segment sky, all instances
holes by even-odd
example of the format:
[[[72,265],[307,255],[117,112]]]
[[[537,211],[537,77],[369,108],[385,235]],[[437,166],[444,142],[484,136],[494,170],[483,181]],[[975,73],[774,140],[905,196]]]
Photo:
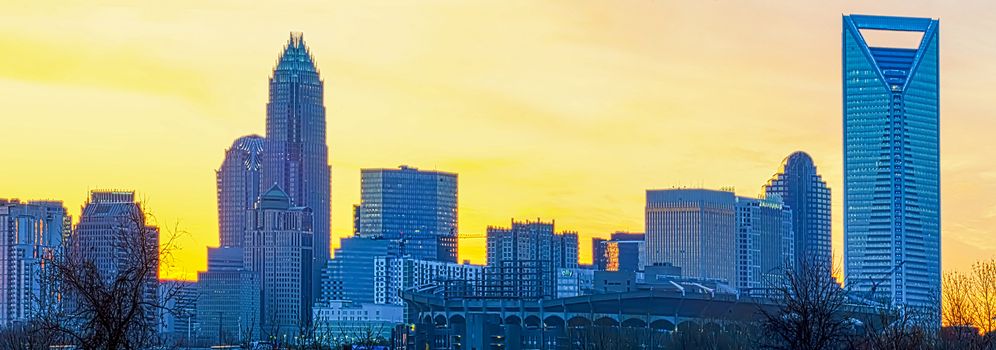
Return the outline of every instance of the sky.
[[[264,133],[268,76],[291,31],[302,31],[324,79],[332,180],[332,231],[337,238],[352,234],[352,205],[359,203],[360,168],[408,166],[459,173],[459,223],[461,259],[483,264],[483,235],[488,225],[508,226],[512,218],[554,220],[556,229],[580,232],[582,262],[590,262],[590,239],[619,231],[643,232],[644,190],[677,187],[735,188],[739,195],[755,196],[787,155],[799,149],[810,153],[833,192],[833,239],[837,260],[842,248],[842,189],[840,28],[842,14],[857,13],[941,18],[942,269],[966,270],[973,262],[996,258],[996,144],[989,139],[996,129],[994,97],[996,81],[996,27],[990,2],[900,1],[855,2],[709,1],[274,1],[0,1],[0,198],[62,200],[75,218],[91,189],[134,189],[162,227],[180,226],[180,249],[163,276],[190,279],[206,267],[206,247],[218,244],[215,172],[232,142],[241,135]]]

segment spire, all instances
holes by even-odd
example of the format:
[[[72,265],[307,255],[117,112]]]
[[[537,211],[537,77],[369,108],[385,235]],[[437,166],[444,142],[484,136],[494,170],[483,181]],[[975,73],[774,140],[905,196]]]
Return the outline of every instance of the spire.
[[[278,59],[274,72],[283,71],[300,71],[313,72],[317,73],[317,69],[312,55],[303,38],[303,33],[299,32],[291,32],[289,39],[283,51]]]

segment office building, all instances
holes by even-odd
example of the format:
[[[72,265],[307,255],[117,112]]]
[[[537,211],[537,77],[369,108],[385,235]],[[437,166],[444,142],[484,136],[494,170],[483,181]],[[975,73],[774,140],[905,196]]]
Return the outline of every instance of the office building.
[[[641,233],[636,233],[616,232],[611,235],[609,239],[597,238],[592,239],[593,263],[594,269],[605,271],[642,271],[646,265],[645,234]]]
[[[221,166],[216,172],[219,232],[219,245],[223,247],[237,247],[242,245],[246,228],[248,214],[261,193],[262,157],[264,141],[262,137],[254,135],[239,137],[225,153],[225,158]]]
[[[194,314],[197,327],[196,339],[213,344],[235,344],[252,334],[259,335],[260,311],[259,304],[260,288],[257,274],[245,268],[243,258],[243,247],[223,247],[221,248],[208,248],[208,270],[198,273],[196,310]]]
[[[324,83],[301,33],[292,33],[288,42],[280,56],[269,80],[269,101],[266,108],[266,138],[263,154],[262,189],[277,185],[289,195],[291,207],[308,207],[313,214],[314,261],[310,263],[313,294],[318,294],[323,266],[330,256],[330,169],[326,133],[326,112],[324,104]]]
[[[386,303],[388,285],[387,280],[389,267],[392,260],[397,258],[397,241],[383,239],[356,237],[351,237],[340,240],[340,247],[336,249],[334,258],[328,262],[327,270],[322,293],[322,301],[347,300],[359,303]]]
[[[842,45],[844,201],[844,282],[852,292],[899,305],[935,307],[940,296],[941,278],[941,233],[939,113],[939,23],[936,19],[856,15],[843,16]],[[888,43],[869,42],[865,34],[870,31],[908,32],[920,37],[917,44],[905,46]]]
[[[74,229],[70,254],[95,266],[97,274],[108,283],[123,276],[126,280],[135,281],[134,287],[138,289],[146,305],[159,305],[159,270],[150,271],[149,266],[159,266],[159,229],[148,224],[142,207],[135,199],[135,193],[131,191],[92,191],[82,210],[80,218]],[[161,315],[159,307],[143,307],[144,322],[148,322],[151,329],[155,329]],[[74,299],[76,295],[68,295],[67,298]]]
[[[646,197],[645,230],[648,265],[669,264],[681,268],[683,276],[720,279],[732,284],[737,281],[735,257],[737,253],[736,198],[734,192],[700,189],[670,189],[666,190],[647,190]]]
[[[259,309],[261,336],[297,335],[300,327],[309,324],[312,313],[313,298],[310,274],[312,261],[312,212],[310,208],[292,206],[290,198],[279,186],[275,185],[261,195],[249,219],[251,224],[243,246],[243,257],[244,267],[254,273],[259,283]]]
[[[0,199],[0,328],[6,327],[18,322],[28,321],[48,307],[58,307],[58,291],[50,279],[52,272],[45,269],[52,264],[44,264],[45,260],[62,258],[63,252],[63,242],[70,232],[70,218],[61,202],[33,201],[24,203],[18,200]]]
[[[780,170],[764,185],[763,192],[767,198],[779,197],[792,211],[792,225],[795,232],[794,248],[795,252],[794,265],[799,266],[805,264],[828,267],[832,266],[831,231],[831,191],[818,172],[814,162],[808,154],[802,151],[793,153],[784,159]]]
[[[737,233],[737,279],[733,285],[741,289],[755,289],[776,287],[781,285],[786,272],[795,266],[795,238],[792,218],[793,212],[775,196],[764,199],[737,197],[736,227]]]
[[[361,203],[358,210],[359,236],[395,240],[399,240],[404,255],[415,259],[457,262],[457,175],[452,173],[420,170],[416,168],[402,166],[397,169],[365,169],[361,171]]]
[[[450,280],[471,281],[479,280],[483,273],[483,267],[479,265],[463,264],[407,258],[398,255],[398,240],[356,237],[341,240],[341,247],[336,250],[335,257],[329,262],[326,281],[323,287],[323,302],[339,300],[347,300],[359,303],[382,304],[401,304],[400,294],[403,290],[432,285],[440,285]]]
[[[648,260],[647,267],[679,269],[682,277],[714,280],[742,289],[763,288],[774,278],[783,276],[786,269],[791,267],[794,256],[794,232],[791,219],[792,211],[776,197],[765,199],[758,199],[736,196],[732,191],[697,189],[647,190],[646,219],[646,245]]]

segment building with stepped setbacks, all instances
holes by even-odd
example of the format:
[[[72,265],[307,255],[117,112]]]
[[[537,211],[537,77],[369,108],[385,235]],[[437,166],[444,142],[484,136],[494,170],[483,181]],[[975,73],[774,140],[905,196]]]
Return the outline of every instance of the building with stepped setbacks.
[[[313,298],[310,274],[312,261],[312,212],[310,208],[292,206],[289,196],[279,186],[275,185],[261,195],[249,218],[250,223],[242,249],[244,268],[253,272],[258,283],[259,316],[260,334],[262,338],[298,335],[300,330],[310,324],[312,314]]]
[[[219,247],[238,247],[242,245],[247,225],[247,216],[261,193],[262,155],[265,139],[255,134],[238,138],[225,153],[224,161],[216,172],[219,232]]]
[[[792,225],[795,231],[794,246],[794,266],[812,265],[826,267],[828,277],[832,263],[831,234],[831,191],[818,172],[814,162],[808,154],[800,151],[791,154],[782,162],[781,169],[769,179],[762,189],[766,197],[778,197],[792,209]]]
[[[852,291],[886,303],[935,308],[940,299],[941,277],[941,235],[939,67],[939,23],[936,19],[856,15],[842,17],[842,39],[844,222],[844,284]],[[921,35],[918,43],[906,47],[868,42],[863,34],[866,30],[912,32]]]
[[[8,327],[17,322],[29,321],[49,307],[58,307],[59,291],[47,276],[51,276],[51,272],[46,270],[46,260],[63,258],[64,239],[69,237],[71,220],[61,202],[41,201],[22,202],[18,200],[0,199],[0,328]]]
[[[266,107],[266,140],[263,151],[262,189],[277,185],[289,196],[291,207],[307,207],[313,212],[314,261],[310,263],[313,293],[319,292],[322,267],[330,256],[330,171],[328,149],[326,142],[326,112],[324,104],[324,83],[301,33],[292,33],[288,42],[277,61],[269,81],[269,101]]]

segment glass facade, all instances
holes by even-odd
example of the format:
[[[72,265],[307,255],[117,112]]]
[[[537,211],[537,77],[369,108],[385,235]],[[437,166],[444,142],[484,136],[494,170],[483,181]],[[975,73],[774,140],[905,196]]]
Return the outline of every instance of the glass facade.
[[[330,255],[330,170],[326,137],[326,125],[323,89],[324,84],[312,57],[300,33],[292,33],[290,39],[281,55],[269,81],[269,101],[267,105],[266,132],[266,141],[264,145],[262,189],[277,184],[289,195],[293,206],[310,207],[314,216],[314,260],[312,274],[313,285],[317,294],[322,268]]]
[[[398,240],[404,255],[419,259],[457,262],[457,174],[433,171],[421,171],[415,168],[403,166],[397,169],[364,169],[361,173],[361,203],[358,214],[359,236]]]
[[[246,229],[248,211],[252,209],[261,191],[262,156],[264,141],[262,137],[254,135],[239,137],[226,152],[224,161],[216,174],[219,223],[219,246],[224,247],[237,247],[242,246]]]
[[[45,276],[52,273],[46,271],[45,260],[61,258],[63,250],[63,243],[70,231],[70,218],[61,202],[34,201],[25,203],[15,200],[0,199],[0,328],[10,326],[17,322],[28,321],[44,308],[57,306],[58,291]]]
[[[764,185],[764,193],[767,198],[779,197],[792,211],[792,225],[795,231],[793,248],[795,252],[794,263],[797,267],[807,260],[818,266],[832,267],[831,228],[831,191],[819,173],[811,157],[804,152],[795,152],[784,159],[780,170]]]
[[[843,17],[843,50],[842,55],[844,155],[844,265],[845,283],[856,293],[870,293],[867,297],[904,305],[933,306],[938,302],[940,289],[940,211],[938,21],[934,19],[852,15]],[[862,34],[863,29],[923,33],[918,47],[906,48],[869,46]]]

